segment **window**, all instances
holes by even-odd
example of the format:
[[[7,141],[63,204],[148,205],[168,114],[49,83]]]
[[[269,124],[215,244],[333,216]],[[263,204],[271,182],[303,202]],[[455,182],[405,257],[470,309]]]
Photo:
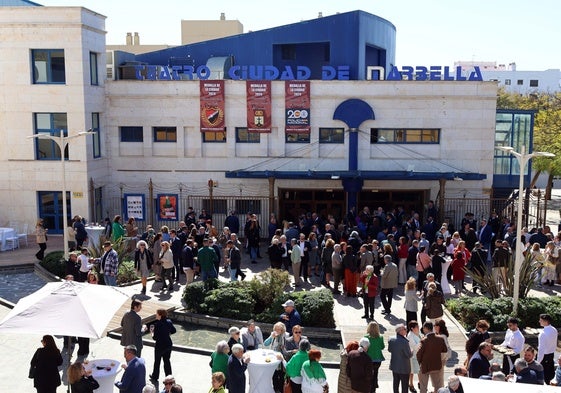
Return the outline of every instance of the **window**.
[[[286,143],[309,143],[310,141],[310,132],[305,132],[301,133],[286,133]]]
[[[177,136],[176,127],[163,127],[159,126],[157,127],[153,127],[154,142],[176,142],[177,138],[176,139]]]
[[[91,85],[99,85],[98,76],[98,68],[97,57],[97,53],[91,52],[90,53],[90,79]]]
[[[35,49],[31,51],[32,61],[33,83],[36,84],[58,84],[56,83],[65,84],[65,67],[64,50],[60,49]]]
[[[120,128],[120,142],[143,142],[143,127],[139,126],[124,126]]]
[[[344,128],[319,128],[319,143],[344,143]]]
[[[509,79],[505,79],[505,85],[511,85],[511,80]]]
[[[440,129],[371,129],[371,144],[384,143],[419,143],[428,144],[439,143]]]
[[[524,80],[521,79],[517,80],[517,85],[523,85],[523,81]]]
[[[227,200],[225,199],[213,199],[212,202],[212,207],[211,209],[211,204],[209,199],[203,199],[202,202],[202,209],[211,214],[226,214],[228,213],[227,204]]]
[[[67,123],[67,113],[34,113],[34,134],[44,134],[59,138],[61,130],[65,136],[68,136]],[[36,159],[41,160],[61,160],[61,154],[59,146],[53,140],[47,139],[35,138],[36,148]],[[65,159],[68,159],[68,146],[67,144],[64,154]]]
[[[236,200],[235,203],[235,210],[238,212],[242,213],[246,213],[250,212],[254,214],[261,214],[261,200]]]
[[[206,131],[202,133],[203,141],[205,143],[225,143],[226,141],[226,131]]]
[[[236,143],[259,143],[260,141],[260,133],[256,133],[254,132],[250,133],[247,131],[247,127],[236,127]]]
[[[92,130],[96,134],[92,135],[93,139],[93,158],[97,158],[101,157],[100,133],[99,118],[100,118],[99,113],[92,113]]]
[[[286,44],[281,46],[281,59],[286,61],[289,60],[296,60],[296,46],[292,44]]]
[[[538,87],[539,82],[537,81],[539,80],[530,80],[529,85],[531,87]]]

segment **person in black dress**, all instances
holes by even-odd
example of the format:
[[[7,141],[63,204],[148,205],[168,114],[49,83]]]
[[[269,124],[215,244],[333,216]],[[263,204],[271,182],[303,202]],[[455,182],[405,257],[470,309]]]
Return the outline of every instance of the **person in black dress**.
[[[62,365],[63,361],[61,354],[55,343],[53,336],[49,335],[44,335],[41,341],[43,346],[37,349],[30,363],[31,367],[34,371],[33,380],[34,378],[34,386],[38,393],[56,393],[57,387],[61,385],[61,380],[58,367]]]

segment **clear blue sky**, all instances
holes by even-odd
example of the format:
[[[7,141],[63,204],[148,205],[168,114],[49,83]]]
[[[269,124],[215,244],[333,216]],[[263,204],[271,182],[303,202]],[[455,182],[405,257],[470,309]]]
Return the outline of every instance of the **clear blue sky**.
[[[518,70],[542,70],[561,67],[561,51],[557,49],[561,34],[561,0],[468,0],[464,1],[446,0],[403,0],[399,1],[387,0],[275,0],[221,0],[203,1],[183,0],[149,1],[144,0],[33,0],[45,6],[83,6],[106,16],[107,44],[124,44],[126,32],[139,32],[142,44],[163,44],[176,45],[180,43],[180,19],[217,20],[223,11],[228,19],[238,19],[243,25],[246,32],[317,18],[319,11],[325,16],[359,9],[382,17],[393,23],[397,30],[397,46],[396,65],[453,65],[454,61],[495,61],[499,64],[516,62]]]

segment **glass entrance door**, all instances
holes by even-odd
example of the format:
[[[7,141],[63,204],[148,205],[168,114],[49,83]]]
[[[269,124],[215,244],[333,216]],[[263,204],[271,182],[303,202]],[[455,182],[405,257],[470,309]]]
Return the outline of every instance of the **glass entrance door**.
[[[64,229],[66,226],[70,217],[72,216],[71,211],[71,205],[70,192],[66,192],[67,204],[67,212],[68,216],[65,223],[63,220],[63,214],[62,191],[38,191],[38,204],[39,218],[43,218],[45,228],[49,228],[49,234],[62,234]]]

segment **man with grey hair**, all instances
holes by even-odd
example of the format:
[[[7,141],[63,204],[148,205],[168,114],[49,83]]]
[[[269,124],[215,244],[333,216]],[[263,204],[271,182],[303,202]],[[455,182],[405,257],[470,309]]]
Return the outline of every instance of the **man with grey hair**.
[[[381,285],[380,283],[381,291],[380,297],[384,309],[381,314],[391,314],[391,309],[393,297],[393,293],[394,289],[398,286],[398,269],[397,265],[393,261],[391,255],[385,255],[384,260],[385,266],[381,275]]]
[[[351,387],[354,392],[367,393],[371,392],[372,376],[373,366],[370,358],[367,353],[370,343],[369,338],[364,337],[359,340],[359,348],[356,350],[350,351],[348,355],[346,369],[346,373],[349,378],[351,383]]]
[[[463,393],[463,388],[460,381],[459,377],[455,375],[453,375],[449,377],[448,381],[448,385],[439,389],[438,389],[437,393]]]
[[[516,372],[515,381],[516,383],[535,384],[539,384],[536,372],[528,367],[527,362],[521,358],[517,358],[514,363],[514,367]]]
[[[245,372],[247,368],[247,364],[250,360],[249,356],[244,358],[243,345],[239,344],[234,344],[231,349],[232,354],[230,356],[228,360],[228,367],[227,365],[228,375],[227,384],[229,393],[245,393],[246,379]]]
[[[302,253],[295,237],[290,240],[291,249],[289,250],[290,258],[292,265],[294,280],[294,286],[297,287],[301,286],[300,272],[302,263]]]
[[[388,350],[391,354],[390,366],[388,367],[392,370],[393,378],[393,393],[399,393],[399,386],[401,382],[402,393],[407,393],[408,389],[409,376],[411,372],[411,364],[410,359],[412,355],[411,349],[409,345],[409,342],[406,337],[407,332],[406,327],[402,324],[398,324],[395,328],[396,336],[392,338],[388,341]]]

